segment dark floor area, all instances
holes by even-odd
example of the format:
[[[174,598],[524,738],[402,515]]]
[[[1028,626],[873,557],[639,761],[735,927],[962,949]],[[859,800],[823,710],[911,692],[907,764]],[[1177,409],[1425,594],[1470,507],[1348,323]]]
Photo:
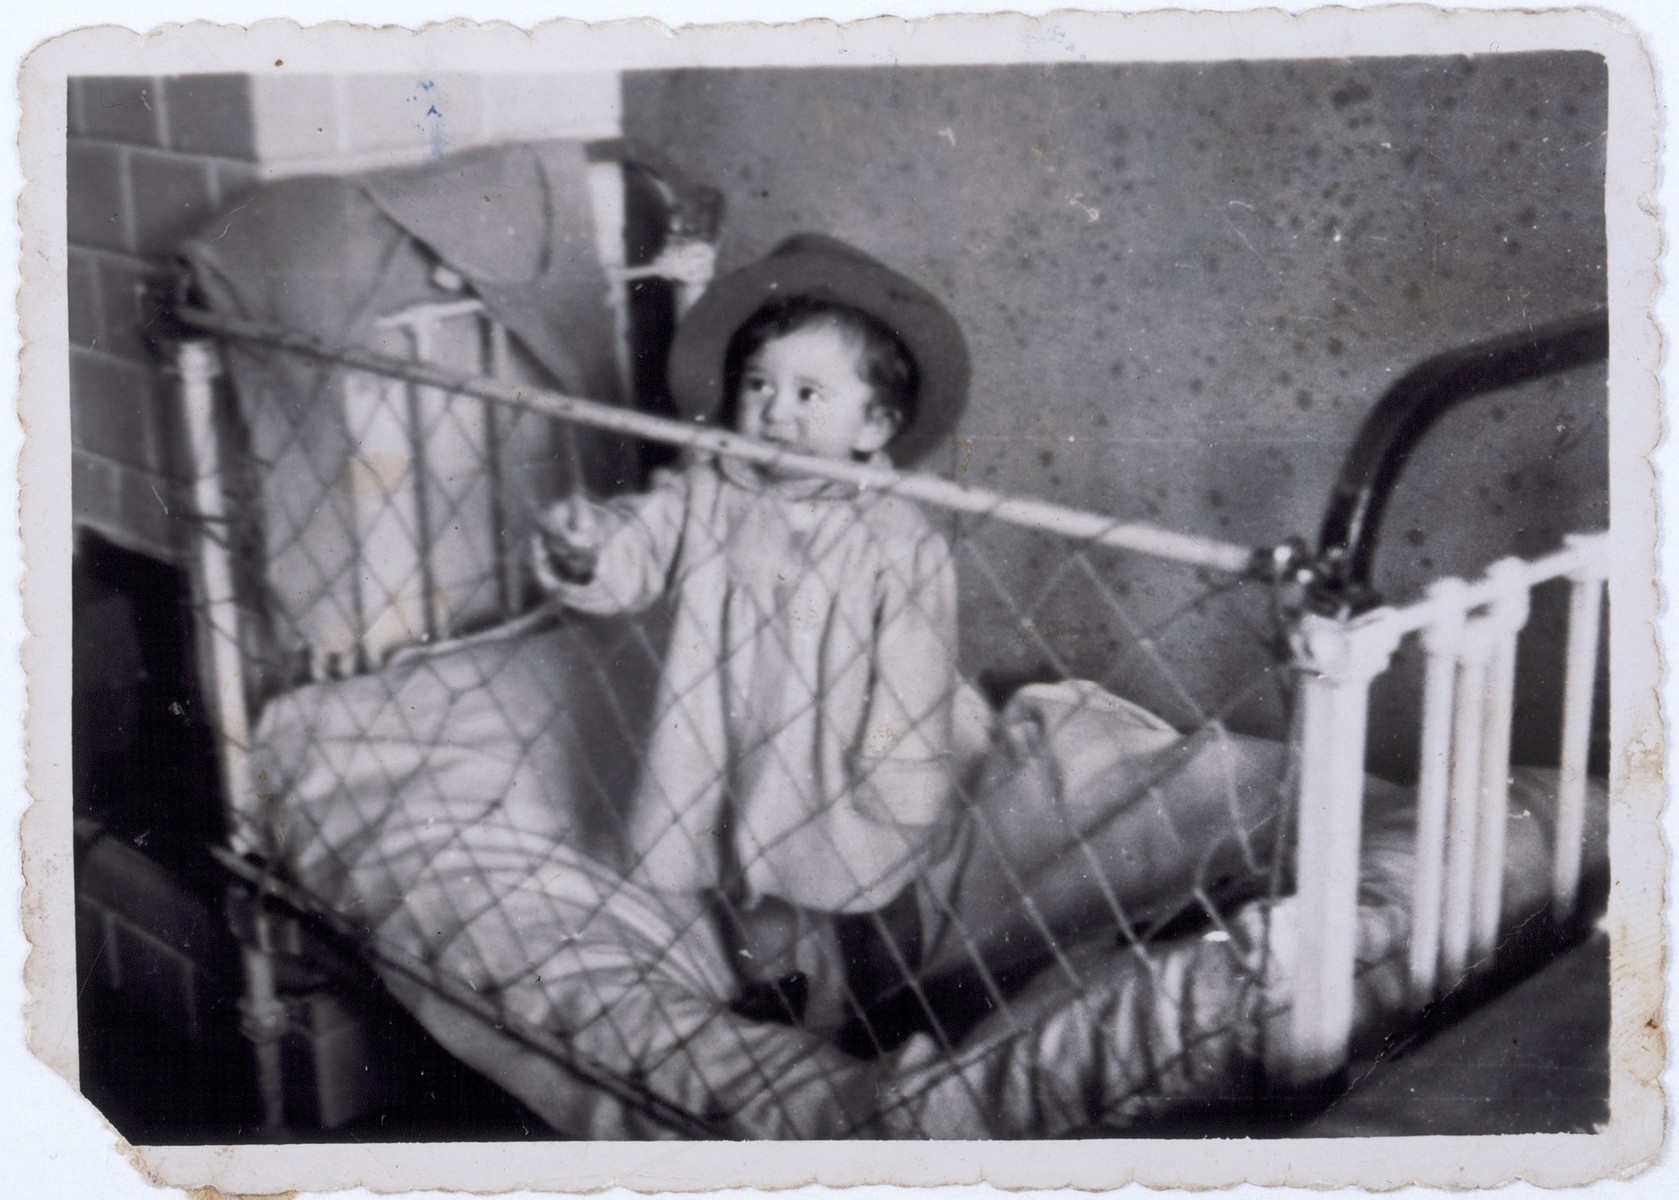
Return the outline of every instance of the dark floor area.
[[[198,1038],[190,1038],[133,1005],[121,994],[94,985],[82,997],[82,1091],[129,1142],[145,1145],[257,1143],[268,1141],[393,1142],[443,1140],[547,1140],[559,1136],[508,1095],[438,1049],[399,1009],[388,1014],[388,1023],[376,1028],[389,1043],[382,1055],[391,1100],[364,1115],[322,1131],[313,1112],[290,1112],[319,1102],[304,1089],[288,1103],[289,1127],[277,1132],[262,1129],[252,1048],[233,1024],[206,1020]],[[301,1060],[312,1048],[294,1034],[285,1045],[293,1081],[313,1077]]]
[[[82,1092],[126,1139],[133,1143],[154,1145],[236,1143],[258,1140],[256,1092],[249,1047],[233,1028],[211,1028],[200,1039],[190,1039],[133,1004],[130,998],[96,985],[84,989],[80,1000]]]
[[[1296,1131],[1302,1137],[1502,1134],[1592,1132],[1608,1120],[1609,1040],[1608,938],[1600,932],[1503,993],[1395,1058],[1356,1070],[1348,1092]]]

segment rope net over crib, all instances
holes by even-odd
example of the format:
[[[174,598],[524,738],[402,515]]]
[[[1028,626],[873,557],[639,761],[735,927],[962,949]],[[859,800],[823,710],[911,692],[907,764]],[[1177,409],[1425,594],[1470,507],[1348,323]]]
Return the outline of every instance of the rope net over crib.
[[[1440,905],[1417,895],[1413,795],[1363,777],[1359,742],[1313,766],[1311,742],[1356,716],[1321,628],[1301,619],[1290,558],[872,465],[806,462],[741,438],[548,393],[499,326],[469,298],[389,317],[373,352],[200,317],[227,339],[227,388],[208,344],[190,344],[184,368],[200,466],[206,650],[222,683],[235,845],[260,855],[272,884],[366,947],[391,989],[446,1046],[565,1130],[587,1136],[1052,1136],[1115,1129],[1240,1101],[1332,1071],[1351,1025],[1432,998],[1437,972],[1418,963],[1410,913],[1421,904],[1436,948]],[[662,548],[632,588],[560,609],[535,586],[528,549],[537,512],[581,488],[638,544]],[[679,445],[687,458],[650,486],[686,489],[684,513],[773,467],[808,473],[797,502],[753,507],[750,542],[695,543],[695,528],[613,498],[641,494],[635,444]],[[1482,899],[1471,903],[1476,941],[1530,898],[1501,831],[1509,803],[1553,813],[1546,796],[1478,786],[1504,771],[1479,747],[1458,805],[1480,804]],[[742,1005],[760,899],[820,877],[830,901],[795,923],[766,1004]],[[669,595],[710,572],[724,589],[756,571],[756,591],[717,600],[729,627],[698,641]],[[1173,664],[1182,640],[1215,631],[1231,647],[1223,674],[1191,677]],[[1299,946],[1317,908],[1334,911],[1334,971]],[[912,504],[929,534],[912,553],[879,539]],[[1320,862],[1293,902],[1301,838],[1340,849],[1340,864]],[[767,785],[786,795],[757,825],[740,798]],[[821,507],[833,495],[879,518],[834,525]],[[1307,667],[1306,703],[1330,714],[1303,733],[1295,663]],[[801,606],[844,592],[866,602],[835,604],[812,629]],[[1504,602],[1465,591],[1452,623]],[[1469,968],[1450,932],[1442,990]]]

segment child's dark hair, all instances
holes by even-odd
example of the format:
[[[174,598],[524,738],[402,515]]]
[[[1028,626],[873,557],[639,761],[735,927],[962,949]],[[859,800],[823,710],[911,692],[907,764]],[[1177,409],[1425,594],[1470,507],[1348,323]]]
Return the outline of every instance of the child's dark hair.
[[[856,342],[859,353],[859,377],[873,389],[873,402],[893,415],[900,433],[914,421],[918,379],[915,361],[898,337],[888,327],[870,314],[851,306],[800,295],[765,305],[744,322],[732,338],[725,358],[724,421],[732,427],[737,415],[734,411],[742,367],[748,358],[770,341],[819,324],[831,324]]]

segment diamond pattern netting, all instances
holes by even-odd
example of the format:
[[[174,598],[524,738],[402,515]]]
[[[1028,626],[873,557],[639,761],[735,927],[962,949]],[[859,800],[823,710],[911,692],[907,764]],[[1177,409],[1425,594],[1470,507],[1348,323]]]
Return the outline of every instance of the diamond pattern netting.
[[[1288,672],[1277,669],[1268,589],[1048,534],[1051,569],[1029,572],[998,550],[996,515],[959,515],[840,485],[766,484],[749,466],[699,458],[654,483],[659,503],[620,498],[598,508],[614,550],[543,619],[452,641],[486,617],[514,618],[536,597],[522,553],[532,513],[571,483],[553,454],[492,459],[530,419],[486,424],[479,402],[378,385],[396,408],[355,413],[337,438],[313,426],[352,376],[320,366],[307,404],[247,394],[239,412],[272,411],[226,446],[233,520],[254,696],[263,709],[250,794],[233,798],[243,832],[315,906],[363,941],[401,996],[418,980],[553,1065],[510,1085],[558,1125],[603,1137],[706,1130],[733,1136],[1045,1136],[1114,1127],[1253,1091],[1273,988],[1266,969],[1269,915],[1287,887],[1289,743],[1242,734],[1259,712],[1286,726]],[[426,454],[383,468],[357,458],[371,422],[405,416],[417,447],[449,438],[479,454],[478,477],[426,482]],[[1208,690],[1171,663],[1210,621],[1253,642],[1246,675]],[[746,1011],[747,988],[801,978],[795,1012]],[[779,903],[794,907],[774,955],[743,934]],[[1128,594],[1124,581],[1144,571],[1178,574],[1166,604]],[[411,544],[369,557],[369,529]],[[261,386],[264,350],[250,353],[241,386]],[[963,636],[971,616],[1007,648]],[[449,1017],[431,1016],[449,1046]]]

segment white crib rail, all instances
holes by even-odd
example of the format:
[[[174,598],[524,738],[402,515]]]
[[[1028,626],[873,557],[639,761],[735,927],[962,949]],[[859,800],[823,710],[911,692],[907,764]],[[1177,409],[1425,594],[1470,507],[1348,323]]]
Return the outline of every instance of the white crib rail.
[[[230,516],[224,481],[215,411],[221,362],[217,348],[207,341],[182,342],[176,360],[182,407],[192,449],[194,468],[194,503],[201,526],[193,575],[200,660],[207,664],[205,701],[217,738],[221,779],[226,797],[249,788],[245,771],[251,736],[243,645],[231,554],[226,543]]]
[[[219,337],[265,345],[452,394],[473,397],[601,431],[702,452],[725,454],[743,461],[887,492],[955,512],[972,514],[1098,546],[1138,553],[1235,576],[1249,575],[1264,556],[1253,547],[1202,535],[1182,533],[1145,522],[1120,520],[1093,511],[959,483],[929,474],[804,455],[718,428],[664,418],[555,391],[511,385],[476,374],[444,370],[221,314],[186,308],[179,314],[187,324]]]
[[[1369,688],[1405,638],[1418,635],[1425,655],[1409,971],[1411,998],[1419,1009],[1491,961],[1499,934],[1517,637],[1527,621],[1532,588],[1551,580],[1568,579],[1571,589],[1553,871],[1553,917],[1566,922],[1576,911],[1583,850],[1586,768],[1603,587],[1607,574],[1607,534],[1570,536],[1562,550],[1536,561],[1502,560],[1477,581],[1441,580],[1413,605],[1379,609],[1347,621],[1308,614],[1295,633],[1296,668],[1300,673],[1297,894],[1306,922],[1300,930],[1288,1009],[1272,1032],[1267,1062],[1276,1083],[1304,1088],[1331,1076],[1345,1064],[1353,1019],[1362,779]]]

